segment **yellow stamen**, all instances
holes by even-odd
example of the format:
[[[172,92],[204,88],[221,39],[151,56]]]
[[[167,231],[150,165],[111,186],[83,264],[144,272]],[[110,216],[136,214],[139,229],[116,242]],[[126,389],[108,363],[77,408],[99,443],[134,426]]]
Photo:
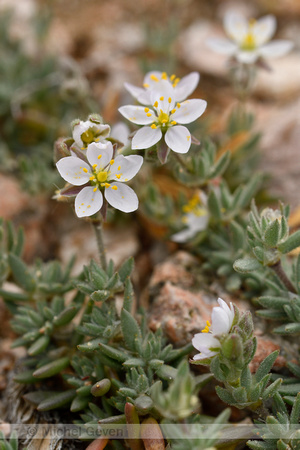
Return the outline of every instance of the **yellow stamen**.
[[[98,159],[101,159],[102,155],[100,155],[102,154],[98,155]]]
[[[153,74],[151,74],[150,77],[152,80],[158,82],[159,81],[157,77]]]
[[[168,99],[169,104],[170,103],[171,103],[172,100],[170,96]]]
[[[147,107],[145,107],[144,110],[147,114],[149,112],[149,108]]]
[[[179,103],[177,103],[176,107],[179,108],[181,107],[181,104]]]
[[[151,117],[153,115],[151,113],[147,113],[147,117]]]
[[[115,161],[114,160],[113,158],[110,162],[110,165],[113,165]]]
[[[170,78],[170,81],[173,81],[176,77],[175,73],[174,75],[173,73]]]
[[[209,321],[207,319],[206,323],[209,328],[211,325]]]
[[[91,181],[95,179],[95,176],[93,175],[89,178]]]
[[[160,101],[163,101],[164,99],[163,95],[161,98],[160,96]]]
[[[122,169],[121,168],[120,164],[118,167],[118,170]]]
[[[153,105],[154,107],[158,107],[158,102],[156,100],[155,103]]]
[[[152,129],[156,129],[158,127],[154,124],[152,124],[151,127]]]
[[[163,72],[161,76],[162,79],[167,80],[167,73],[165,72]]]
[[[120,176],[122,175],[118,174],[115,176],[119,179],[122,177]]]
[[[109,188],[110,186],[110,184],[108,183],[106,183],[104,184],[106,188]]]
[[[92,164],[94,165],[92,166],[94,170],[97,166],[97,163],[94,163],[96,164]]]
[[[98,188],[96,187],[92,190],[95,192],[96,192]]]
[[[145,83],[142,85],[146,88],[150,87],[149,86],[149,84]]]
[[[119,188],[116,186],[112,186],[113,191],[114,190],[117,190]]]
[[[89,171],[85,168],[83,168],[83,171],[86,173]]]
[[[173,125],[176,125],[178,123],[175,121],[171,121],[172,126]]]
[[[172,109],[171,112],[171,114],[174,114],[176,111],[176,109]]]

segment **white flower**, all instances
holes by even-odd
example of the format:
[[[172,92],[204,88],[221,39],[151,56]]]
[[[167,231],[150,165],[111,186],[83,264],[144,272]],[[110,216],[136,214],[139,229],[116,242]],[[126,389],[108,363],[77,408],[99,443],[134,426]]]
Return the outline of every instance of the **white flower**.
[[[88,145],[93,142],[105,142],[105,139],[109,136],[110,132],[110,126],[106,124],[97,123],[88,119],[87,121],[81,121],[75,124],[73,130],[73,138],[78,147],[82,150],[86,150]]]
[[[130,142],[129,138],[130,132],[130,130],[126,124],[122,122],[119,122],[112,126],[112,127],[110,136],[118,141],[123,144],[123,148],[128,146]]]
[[[71,156],[60,159],[56,165],[61,177],[73,186],[82,186],[82,188],[75,198],[75,211],[78,217],[84,217],[93,215],[100,210],[103,204],[103,191],[106,200],[111,206],[124,212],[130,212],[135,211],[138,207],[138,199],[134,191],[128,186],[122,183],[133,178],[139,170],[143,162],[143,157],[136,155],[131,155],[126,157],[120,155],[113,159],[113,148],[112,143],[108,142],[104,144],[100,143],[93,143],[88,145],[86,154],[87,158],[86,162],[82,159],[75,156]]]
[[[230,301],[230,309],[225,301],[220,298],[218,300],[219,306],[213,308],[212,315],[212,324],[210,324],[208,320],[206,326],[201,333],[196,334],[192,340],[192,343],[195,348],[200,351],[200,354],[195,355],[193,359],[195,361],[204,359],[209,358],[214,356],[218,353],[220,346],[220,341],[214,336],[217,336],[229,333],[234,319],[235,314],[233,305]]]
[[[127,105],[119,108],[120,113],[126,118],[132,122],[139,125],[144,125],[143,128],[139,129],[134,136],[132,142],[132,149],[145,149],[153,146],[164,137],[167,146],[176,153],[187,153],[191,144],[191,135],[188,129],[184,126],[177,124],[186,124],[194,121],[204,113],[207,104],[205,100],[195,99],[187,100],[182,103],[177,102],[174,97],[174,89],[170,83],[166,80],[160,81],[160,90],[151,90],[151,102],[153,108],[139,106]]]
[[[175,101],[180,102],[184,100],[193,92],[197,85],[199,81],[200,77],[199,73],[193,72],[186,76],[181,79],[174,74],[169,77],[166,72],[152,71],[145,75],[143,83],[144,88],[137,87],[129,83],[125,83],[125,88],[129,91],[132,96],[138,100],[140,104],[147,105],[151,105],[151,91],[155,90],[160,91],[161,83],[163,81],[168,81],[173,88],[173,92],[172,97]]]
[[[268,43],[274,34],[276,29],[276,18],[272,15],[268,15],[261,18],[257,21],[253,19],[249,21],[239,14],[234,12],[228,12],[224,18],[224,28],[230,40],[214,38],[207,40],[207,44],[215,51],[229,56],[235,56],[241,63],[250,64],[255,62],[259,57],[266,58],[277,58],[289,52],[293,46],[292,42],[285,40],[278,40]]]
[[[209,219],[209,215],[208,211],[206,207],[207,203],[207,196],[203,192],[199,192],[199,193],[192,197],[188,203],[188,204],[183,207],[183,212],[187,213],[183,217],[182,222],[188,227],[183,230],[171,236],[172,240],[179,243],[185,242],[190,239],[194,237],[197,233],[206,229],[208,224]]]

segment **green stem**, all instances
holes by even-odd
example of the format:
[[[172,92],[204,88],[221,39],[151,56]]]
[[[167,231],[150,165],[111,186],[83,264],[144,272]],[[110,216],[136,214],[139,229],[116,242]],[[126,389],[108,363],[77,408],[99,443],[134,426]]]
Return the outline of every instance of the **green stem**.
[[[106,251],[105,249],[103,237],[103,223],[102,219],[100,219],[93,222],[93,227],[95,232],[98,250],[101,265],[103,270],[106,271],[107,269]]]

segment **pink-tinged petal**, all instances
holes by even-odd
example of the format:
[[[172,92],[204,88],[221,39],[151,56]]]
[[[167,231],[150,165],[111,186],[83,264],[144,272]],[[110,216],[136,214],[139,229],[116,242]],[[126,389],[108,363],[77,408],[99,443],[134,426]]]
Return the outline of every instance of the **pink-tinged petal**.
[[[110,169],[109,180],[113,179],[117,181],[122,182],[130,180],[137,174],[141,167],[143,163],[143,157],[139,155],[132,155],[124,157],[123,155],[118,155],[115,159],[113,164],[112,164]]]
[[[93,166],[97,163],[97,167],[95,167],[95,170],[102,170],[108,165],[112,158],[113,154],[113,147],[111,142],[108,142],[104,144],[100,143],[92,143],[88,145],[87,152],[87,158],[91,166]]]
[[[227,334],[229,331],[231,326],[229,318],[226,312],[220,307],[214,307],[212,313],[212,325],[211,329],[213,334],[216,335],[223,334]]]
[[[173,109],[175,105],[175,90],[170,82],[166,80],[162,80],[157,83],[157,87],[155,89],[151,89],[151,105],[153,105],[157,102],[158,106],[155,107],[158,114],[162,111],[167,113]]]
[[[260,56],[267,58],[277,58],[282,56],[290,52],[292,49],[294,45],[291,41],[283,40],[276,40],[274,41],[269,43],[263,46],[259,49],[259,52]]]
[[[127,119],[132,122],[136,124],[143,125],[147,125],[152,123],[156,120],[156,116],[153,110],[149,108],[149,111],[145,112],[145,108],[142,106],[127,105],[123,106],[118,109],[121,114]]]
[[[185,100],[195,89],[197,86],[199,82],[200,76],[198,72],[193,72],[188,75],[182,78],[178,83],[174,89],[175,91],[175,97],[178,102]]]
[[[137,196],[133,190],[128,186],[118,182],[113,182],[109,188],[105,188],[104,194],[107,201],[111,206],[121,211],[128,213],[137,210],[139,202]]]
[[[254,39],[255,42],[257,46],[260,46],[264,44],[271,39],[275,32],[276,28],[276,20],[274,16],[272,15],[268,15],[261,18],[254,23],[252,27],[252,32]]]
[[[132,149],[146,149],[151,147],[154,145],[161,139],[162,135],[160,128],[153,129],[150,127],[143,127],[137,131],[132,140]]]
[[[87,217],[92,215],[96,213],[101,209],[103,202],[103,198],[102,193],[97,189],[95,192],[93,187],[89,186],[82,189],[80,193],[76,196],[75,203],[75,211],[78,217]]]
[[[59,160],[56,164],[57,169],[64,180],[76,186],[80,186],[85,184],[89,181],[90,173],[91,169],[89,165],[79,158],[72,156],[68,156],[70,157],[65,157]],[[87,172],[83,171],[84,168]]]
[[[207,353],[211,349],[215,349],[220,347],[220,342],[210,333],[199,333],[194,336],[192,340],[192,344],[196,349],[202,353]]]
[[[171,115],[171,119],[181,124],[187,124],[193,122],[203,114],[206,108],[207,104],[206,100],[198,99],[190,99],[192,100],[187,100],[182,103],[181,104],[180,108],[177,108],[174,114]]]
[[[231,39],[238,43],[242,43],[247,35],[248,31],[248,21],[241,15],[235,12],[231,11],[230,11],[225,15],[224,20],[224,28],[226,32],[230,39]]]
[[[206,45],[214,51],[221,54],[231,56],[229,55],[233,55],[236,52],[238,48],[237,44],[227,39],[215,38],[210,38],[205,41]]]
[[[135,86],[129,83],[124,83],[124,86],[127,91],[135,98],[138,99],[139,95],[143,94],[145,90],[145,89],[138,87]]]
[[[245,51],[239,50],[235,55],[238,61],[245,64],[252,64],[258,59],[259,55],[259,51],[257,50],[249,51]]]
[[[191,136],[189,131],[185,126],[177,125],[179,126],[174,126],[168,129],[165,135],[165,141],[168,147],[175,152],[183,154],[188,152],[191,144]]]

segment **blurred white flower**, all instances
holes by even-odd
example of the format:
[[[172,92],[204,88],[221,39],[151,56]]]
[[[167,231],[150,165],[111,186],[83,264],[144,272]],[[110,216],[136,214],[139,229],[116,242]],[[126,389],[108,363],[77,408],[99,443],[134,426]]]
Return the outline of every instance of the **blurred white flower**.
[[[130,212],[135,211],[138,207],[138,199],[134,191],[129,186],[122,184],[133,178],[139,170],[143,162],[143,158],[138,155],[131,155],[126,157],[120,155],[113,159],[113,145],[109,142],[104,143],[92,143],[88,145],[86,155],[87,161],[75,156],[65,157],[59,160],[56,165],[59,172],[63,179],[74,186],[82,186],[75,199],[75,211],[78,217],[85,217],[93,215],[100,210],[103,204],[103,194],[108,203],[115,208],[125,212]]]
[[[224,27],[229,39],[211,38],[207,40],[207,45],[216,52],[226,55],[236,57],[239,62],[247,64],[252,64],[259,58],[275,58],[283,56],[291,50],[293,46],[292,42],[285,40],[275,40],[272,42],[268,42],[274,35],[276,28],[276,18],[272,15],[268,15],[256,20],[248,20],[238,13],[230,11],[224,16]]]
[[[199,192],[199,193],[192,197],[188,203],[188,204],[183,207],[184,214],[182,221],[188,227],[183,230],[171,236],[171,239],[176,242],[181,243],[185,242],[194,237],[197,233],[206,229],[208,224],[209,218],[209,213],[207,207],[207,196],[203,192]]]
[[[127,147],[130,143],[129,137],[130,133],[130,130],[128,126],[122,122],[119,122],[112,126],[112,127],[110,136],[118,141],[123,144],[123,147]]]
[[[110,135],[110,125],[98,123],[90,120],[86,121],[80,121],[74,124],[73,129],[73,138],[78,147],[82,150],[86,150],[88,145],[93,142],[105,142],[106,138]]]
[[[196,87],[199,82],[200,76],[198,72],[193,72],[186,76],[181,79],[174,74],[169,77],[166,72],[152,71],[145,75],[143,83],[143,88],[137,87],[129,83],[125,83],[125,87],[132,96],[138,100],[140,104],[147,105],[151,105],[151,91],[155,90],[159,91],[163,82],[166,81],[173,87],[172,97],[175,101],[180,102],[184,100],[194,91]]]
[[[207,104],[206,101],[199,99],[192,99],[179,103],[174,96],[174,89],[169,81],[164,79],[160,81],[160,86],[159,90],[154,89],[150,91],[150,103],[153,108],[139,106],[127,105],[119,108],[119,112],[126,118],[132,122],[139,125],[145,125],[137,131],[132,140],[132,149],[147,149],[158,143],[163,137],[168,148],[178,153],[187,153],[191,144],[191,135],[188,129],[184,126],[177,124],[186,124],[194,121],[204,113]]]
[[[192,340],[192,343],[195,348],[201,352],[193,357],[194,361],[205,359],[215,356],[218,352],[221,345],[219,341],[215,336],[217,336],[229,333],[231,329],[235,314],[233,305],[230,301],[230,309],[226,302],[220,298],[218,300],[219,306],[213,308],[212,315],[212,324],[208,320],[205,328],[199,333],[194,336]]]

